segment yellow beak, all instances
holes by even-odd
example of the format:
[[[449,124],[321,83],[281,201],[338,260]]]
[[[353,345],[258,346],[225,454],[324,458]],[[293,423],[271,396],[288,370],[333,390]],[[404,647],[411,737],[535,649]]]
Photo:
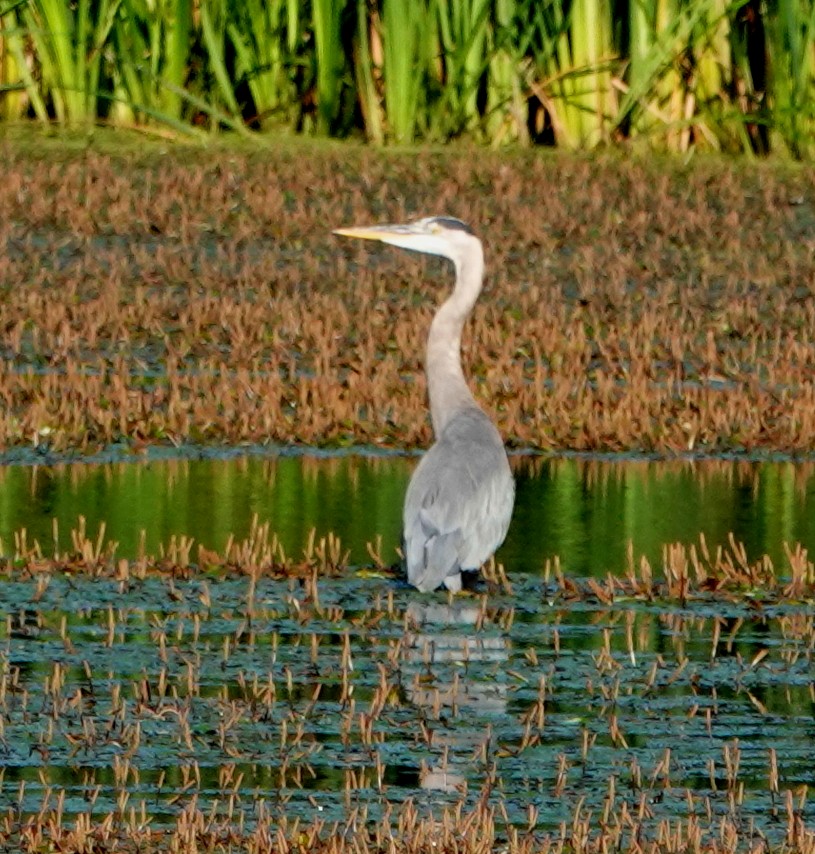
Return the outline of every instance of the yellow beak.
[[[415,234],[416,230],[409,225],[383,225],[379,226],[356,226],[341,228],[333,230],[333,234],[349,237],[382,241],[394,236],[401,235]]]

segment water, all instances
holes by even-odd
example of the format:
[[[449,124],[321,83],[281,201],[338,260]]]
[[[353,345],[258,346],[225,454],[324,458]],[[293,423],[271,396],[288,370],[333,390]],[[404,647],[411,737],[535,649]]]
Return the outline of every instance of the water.
[[[381,536],[384,559],[395,561],[401,526],[401,503],[416,457],[312,456],[308,455],[109,464],[0,467],[0,539],[9,553],[15,531],[26,528],[29,542],[36,538],[47,554],[53,550],[53,522],[56,518],[64,549],[80,514],[92,536],[104,520],[108,539],[118,543],[117,556],[135,558],[143,536],[147,553],[153,554],[174,535],[191,537],[209,549],[222,550],[231,534],[239,540],[248,533],[253,516],[271,525],[289,555],[299,555],[312,528],[320,537],[334,531],[350,551],[350,561],[355,567],[371,562],[366,545]],[[727,543],[730,531],[744,545],[751,560],[767,554],[777,566],[785,563],[784,544],[799,542],[812,551],[815,541],[815,466],[790,462],[672,461],[615,461],[519,457],[514,460],[517,489],[516,508],[507,541],[498,556],[513,574],[540,573],[547,559],[558,554],[566,572],[583,577],[618,572],[626,566],[629,541],[635,553],[658,563],[664,543],[696,543],[702,533],[711,547]]]
[[[814,545],[813,468],[789,463],[675,462],[515,459],[519,496],[510,534],[501,554],[513,587],[478,596],[421,595],[392,579],[357,572],[370,562],[366,545],[380,535],[383,554],[392,555],[399,538],[401,500],[415,457],[299,457],[0,468],[0,533],[8,553],[20,527],[49,554],[56,517],[59,551],[69,550],[69,530],[83,514],[92,535],[102,520],[121,557],[135,557],[144,530],[147,553],[184,534],[214,550],[247,533],[254,514],[276,531],[290,555],[301,551],[310,531],[339,534],[356,567],[332,579],[254,579],[235,572],[160,574],[120,581],[69,572],[31,573],[5,568],[0,593],[0,815],[32,814],[59,801],[66,815],[149,815],[153,828],[168,824],[193,797],[204,811],[252,824],[263,815],[343,820],[359,805],[373,818],[411,798],[428,814],[447,804],[502,801],[510,822],[525,828],[533,809],[541,835],[571,824],[577,804],[598,823],[604,809],[636,815],[644,803],[643,838],[654,837],[660,821],[700,819],[704,839],[715,840],[725,823],[738,828],[747,849],[763,835],[777,846],[787,833],[787,791],[794,794],[795,813],[807,827],[815,823],[815,807],[805,796],[815,744],[815,614],[810,601],[757,591],[703,590],[681,602],[631,594],[604,603],[581,580],[624,570],[629,547],[658,565],[664,542],[706,542],[711,550],[740,539],[753,560],[766,553],[784,570],[784,542]],[[541,570],[556,554],[577,590],[561,588]]]

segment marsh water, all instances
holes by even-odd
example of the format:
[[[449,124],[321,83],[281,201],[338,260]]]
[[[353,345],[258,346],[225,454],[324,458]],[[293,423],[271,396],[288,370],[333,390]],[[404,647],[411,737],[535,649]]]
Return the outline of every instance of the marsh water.
[[[512,586],[470,596],[420,595],[389,575],[372,571],[369,543],[390,563],[398,545],[402,496],[416,457],[378,455],[297,456],[0,467],[0,535],[3,555],[13,556],[20,530],[46,554],[68,551],[80,515],[92,540],[102,522],[117,559],[156,553],[182,535],[215,552],[247,535],[254,519],[270,525],[288,555],[298,556],[311,535],[336,534],[349,552],[348,570],[319,582],[196,572],[117,580],[59,571],[45,577],[11,570],[0,583],[4,620],[0,628],[0,808],[35,812],[62,797],[65,812],[143,816],[156,824],[169,820],[193,795],[203,807],[251,821],[274,812],[339,820],[361,805],[374,815],[410,797],[428,811],[449,803],[501,797],[510,823],[526,827],[534,811],[542,833],[572,819],[576,802],[593,815],[624,807],[656,822],[692,818],[714,836],[726,820],[777,843],[785,838],[790,812],[811,826],[815,809],[806,797],[815,745],[812,602],[711,594],[687,602],[563,595],[544,569],[557,555],[564,573],[575,580],[623,573],[643,556],[658,569],[664,545],[677,542],[727,548],[732,535],[755,561],[766,553],[783,576],[786,544],[815,547],[815,478],[811,463],[710,460],[675,461],[514,458],[518,498],[510,534],[499,554]]]
[[[62,549],[70,544],[69,534],[81,515],[92,537],[104,521],[106,539],[117,544],[116,555],[133,559],[142,548],[153,555],[175,535],[190,537],[207,548],[221,551],[231,535],[236,540],[247,535],[254,517],[268,523],[288,554],[297,557],[313,528],[318,537],[334,532],[349,552],[349,562],[356,567],[371,562],[366,544],[380,537],[383,559],[397,560],[403,494],[418,457],[394,455],[295,455],[160,460],[135,463],[0,466],[0,536],[6,555],[12,550],[14,533],[25,528],[29,543],[36,539],[47,554],[54,550],[54,519]],[[663,461],[607,458],[552,458],[517,456],[513,462],[517,486],[516,507],[508,538],[498,556],[512,574],[536,574],[556,554],[567,572],[579,576],[601,576],[624,569],[629,542],[636,554],[658,562],[664,543],[695,543],[702,534],[711,545],[726,543],[731,532],[754,560],[766,554],[776,563],[784,564],[784,543],[815,546],[815,464],[708,459]]]

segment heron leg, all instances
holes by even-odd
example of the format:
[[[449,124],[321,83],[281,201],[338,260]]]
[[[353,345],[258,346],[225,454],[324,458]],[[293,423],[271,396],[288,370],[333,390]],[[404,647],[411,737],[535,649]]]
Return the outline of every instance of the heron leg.
[[[447,576],[444,580],[443,584],[448,590],[454,593],[459,593],[462,588],[462,579],[461,572],[455,572],[455,573]]]

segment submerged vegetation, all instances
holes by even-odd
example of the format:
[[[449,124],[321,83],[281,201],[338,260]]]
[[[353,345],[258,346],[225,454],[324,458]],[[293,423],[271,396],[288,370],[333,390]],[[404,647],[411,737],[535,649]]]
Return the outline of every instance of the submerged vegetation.
[[[541,142],[576,148],[640,138],[676,152],[692,147],[763,153],[773,148],[804,158],[815,148],[815,34],[810,3],[794,0],[766,4],[753,0],[499,0],[193,0],[77,0],[7,0],[0,9],[0,109],[6,119],[31,116],[73,127],[101,120],[122,126],[149,125],[184,134],[227,129],[240,133],[282,129],[336,135],[360,132],[373,141],[447,140],[464,136],[493,144]]]
[[[0,847],[23,851],[178,851],[473,852],[636,852],[732,854],[748,850],[812,853],[811,736],[815,569],[804,553],[790,550],[784,567],[746,559],[743,547],[667,546],[658,566],[631,553],[627,569],[617,578],[577,579],[566,577],[555,559],[539,575],[507,578],[500,567],[487,567],[484,589],[469,597],[423,597],[372,572],[357,578],[345,566],[339,541],[312,539],[301,557],[285,558],[264,525],[219,553],[199,553],[197,566],[184,543],[171,542],[157,558],[114,559],[116,545],[80,523],[65,546],[31,544],[20,530],[13,555],[0,561],[6,613],[0,627],[0,752]]]

